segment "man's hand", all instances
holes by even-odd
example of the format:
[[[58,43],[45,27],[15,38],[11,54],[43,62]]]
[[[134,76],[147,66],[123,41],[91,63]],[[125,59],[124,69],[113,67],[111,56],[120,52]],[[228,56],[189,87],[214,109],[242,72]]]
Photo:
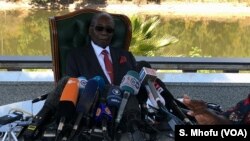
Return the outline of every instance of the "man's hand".
[[[191,116],[195,117],[196,121],[197,119],[198,124],[205,125],[225,124],[229,124],[230,123],[229,120],[226,119],[209,110],[205,102],[201,100],[191,100],[189,96],[185,95],[184,94],[183,101],[183,102],[190,110],[187,114]]]

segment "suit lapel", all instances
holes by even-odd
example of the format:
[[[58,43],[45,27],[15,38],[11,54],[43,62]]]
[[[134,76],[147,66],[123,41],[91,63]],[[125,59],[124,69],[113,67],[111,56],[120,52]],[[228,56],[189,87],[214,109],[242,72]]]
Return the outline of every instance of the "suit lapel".
[[[119,52],[116,51],[116,50],[111,47],[110,48],[111,55],[112,61],[113,69],[114,81],[115,84],[117,80],[117,76],[119,71],[119,55],[120,57]]]
[[[89,69],[88,67],[89,73],[90,73],[92,77],[99,75],[103,77],[108,84],[109,82],[107,78],[100,65],[95,53],[93,48],[90,43],[88,47],[86,47],[87,51],[85,52],[86,60],[89,62],[87,62]]]

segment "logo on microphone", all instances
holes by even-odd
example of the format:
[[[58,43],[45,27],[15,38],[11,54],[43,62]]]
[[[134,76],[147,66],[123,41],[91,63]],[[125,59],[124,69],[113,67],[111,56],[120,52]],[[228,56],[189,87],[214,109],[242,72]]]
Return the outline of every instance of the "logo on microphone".
[[[126,75],[128,76],[124,76],[122,80],[122,83],[120,83],[124,86],[134,87],[132,88],[134,89],[139,89],[140,88],[140,84],[141,84],[139,80],[132,76]]]
[[[135,86],[136,89],[139,89],[140,87],[140,83],[136,78],[132,77],[131,79],[131,83],[134,87]]]
[[[80,79],[80,86],[86,86],[86,85],[88,81],[86,79],[82,79],[81,81]]]
[[[162,87],[156,82],[154,82],[154,85],[157,91],[157,92],[162,93],[164,91]]]
[[[121,93],[119,89],[115,88],[111,90],[113,91],[111,92],[115,95],[119,95],[117,96],[121,95]]]

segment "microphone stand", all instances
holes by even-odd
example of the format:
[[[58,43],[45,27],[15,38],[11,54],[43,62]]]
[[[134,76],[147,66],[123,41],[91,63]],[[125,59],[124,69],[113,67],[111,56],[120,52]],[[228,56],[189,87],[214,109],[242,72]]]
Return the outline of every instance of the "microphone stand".
[[[107,120],[103,120],[102,123],[102,129],[104,140],[105,141],[111,141],[113,140],[109,137],[108,133],[107,124]]]

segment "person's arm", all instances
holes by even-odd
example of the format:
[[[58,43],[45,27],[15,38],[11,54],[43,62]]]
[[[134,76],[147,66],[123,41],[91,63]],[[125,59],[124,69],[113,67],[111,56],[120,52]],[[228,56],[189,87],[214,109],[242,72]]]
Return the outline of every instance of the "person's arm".
[[[128,50],[128,55],[130,59],[130,63],[132,64],[132,68],[135,69],[136,67],[136,60],[133,54],[129,51]]]
[[[191,116],[195,117],[196,121],[197,119],[198,124],[207,125],[225,124],[232,124],[232,122],[228,119],[221,115],[219,115],[207,108],[207,106],[205,102],[201,100],[191,100],[186,94],[183,99],[183,103],[191,110],[187,113]]]
[[[72,77],[78,77],[80,75],[78,71],[76,57],[75,50],[74,52],[72,51],[68,53],[66,60],[66,62],[65,75]]]

